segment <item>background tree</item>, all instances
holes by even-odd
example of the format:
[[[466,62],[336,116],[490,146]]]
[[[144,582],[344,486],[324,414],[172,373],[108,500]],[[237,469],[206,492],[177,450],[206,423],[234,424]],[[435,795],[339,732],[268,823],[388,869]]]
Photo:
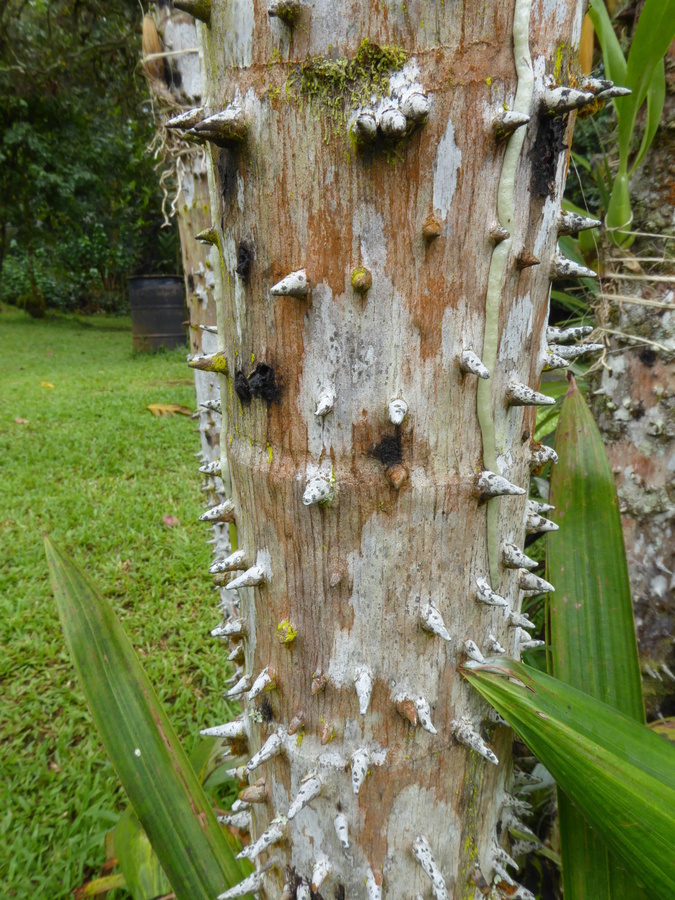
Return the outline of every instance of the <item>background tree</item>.
[[[144,152],[153,132],[137,63],[139,42],[137,6],[130,2],[100,3],[67,1],[45,4],[10,2],[0,10],[0,287],[2,299],[23,304],[38,315],[46,305],[68,307],[94,302],[103,307],[117,304],[124,293],[124,275],[136,266],[149,270],[156,264],[176,270],[176,242],[165,240],[164,253],[155,249],[162,220],[154,161]]]
[[[535,405],[548,402],[533,390],[551,360],[545,341],[550,280],[579,272],[556,252],[558,233],[584,224],[561,220],[560,203],[572,109],[594,101],[598,85],[570,92],[582,14],[581,3],[515,2],[478,8],[472,3],[375,6],[353,0],[338,17],[329,2],[183,3],[201,17],[208,100],[189,133],[208,142],[212,167],[211,208],[223,265],[216,277],[220,352],[196,364],[222,372],[225,484],[231,475],[232,501],[215,508],[204,520],[236,521],[239,551],[215,570],[245,570],[229,584],[241,592],[240,616],[226,627],[244,645],[244,669],[230,696],[248,696],[242,721],[218,730],[255,753],[247,768],[255,843],[246,853],[274,865],[246,886],[262,883],[270,896],[308,895],[309,887],[339,896],[403,896],[431,889],[436,898],[494,891],[496,896],[530,897],[506,872],[505,835],[518,827],[508,731],[485,722],[486,706],[461,678],[457,667],[467,659],[531,646],[519,610],[523,593],[547,589],[521,553],[525,530],[544,528],[522,487],[547,454],[532,441]]]

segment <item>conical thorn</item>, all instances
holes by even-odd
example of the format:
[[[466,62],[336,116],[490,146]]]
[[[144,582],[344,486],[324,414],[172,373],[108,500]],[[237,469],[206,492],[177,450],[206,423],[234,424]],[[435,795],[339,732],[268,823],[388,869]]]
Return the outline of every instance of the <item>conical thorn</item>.
[[[550,406],[555,405],[555,399],[534,390],[528,386],[517,382],[511,382],[507,385],[506,392],[506,396],[511,406]]]
[[[465,718],[451,721],[451,731],[457,740],[492,763],[498,766],[498,759],[469,720]]]
[[[553,280],[573,278],[598,278],[597,273],[593,270],[577,263],[558,253],[554,258],[549,271],[549,277]]]
[[[421,602],[420,609],[420,617],[423,628],[446,641],[451,641],[451,637],[447,629],[440,613],[431,601]]]
[[[412,850],[415,858],[424,872],[431,881],[434,900],[448,900],[448,893],[445,881],[432,853],[431,848],[425,836],[420,835],[414,840]]]
[[[277,283],[270,289],[270,293],[274,296],[289,296],[297,298],[303,298],[307,296],[310,288],[305,269],[300,269],[289,274]]]
[[[524,568],[528,569],[535,568],[538,563],[529,557],[514,544],[510,542],[504,542],[502,545],[502,560],[505,566],[509,568]]]
[[[461,371],[466,374],[472,374],[484,379],[490,378],[490,372],[483,364],[480,358],[472,350],[463,350],[459,358],[459,366]]]
[[[366,666],[360,666],[355,669],[354,682],[359,703],[360,715],[366,715],[370,702],[373,686],[373,676],[371,670]]]
[[[250,701],[261,695],[262,693],[276,689],[277,685],[276,680],[276,670],[268,666],[262,670],[255,680],[248,694],[248,700]]]
[[[302,783],[295,797],[290,806],[286,817],[291,820],[306,806],[314,799],[320,795],[323,785],[321,778],[317,775],[312,775]]]
[[[482,497],[487,498],[502,496],[511,496],[522,495],[526,493],[524,489],[514,485],[500,475],[486,470],[485,470],[478,475],[477,486]]]

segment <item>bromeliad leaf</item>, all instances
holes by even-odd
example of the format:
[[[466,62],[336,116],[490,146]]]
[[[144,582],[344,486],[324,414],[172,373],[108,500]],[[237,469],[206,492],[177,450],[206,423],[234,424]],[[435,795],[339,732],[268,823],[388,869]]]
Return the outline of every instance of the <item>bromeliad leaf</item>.
[[[465,677],[492,704],[552,775],[559,786],[641,886],[652,892],[650,896],[666,899],[675,896],[675,865],[671,852],[675,842],[675,747],[643,725],[574,688],[513,660],[500,659],[464,672]]]
[[[98,592],[81,569],[57,548],[45,534],[45,544],[52,584],[65,637],[94,721],[110,758],[178,900],[211,900],[225,889],[240,882],[243,874],[214,815],[210,804],[147,677],[110,605]]]
[[[572,377],[564,400],[556,432],[555,448],[560,461],[552,473],[549,500],[555,507],[554,520],[560,527],[555,540],[547,540],[547,576],[556,586],[556,593],[548,597],[550,644],[549,670],[554,676],[644,723],[643,703],[629,580],[614,479],[598,428]],[[565,900],[631,900],[642,894],[564,793],[559,793],[559,818]]]

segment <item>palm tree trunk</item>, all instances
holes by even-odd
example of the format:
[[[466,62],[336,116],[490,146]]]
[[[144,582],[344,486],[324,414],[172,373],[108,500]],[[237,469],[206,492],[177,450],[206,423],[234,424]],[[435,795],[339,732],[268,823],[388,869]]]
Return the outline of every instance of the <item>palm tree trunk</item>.
[[[231,624],[243,639],[248,690],[243,721],[250,753],[266,748],[248,769],[254,840],[277,818],[278,839],[257,857],[272,864],[262,882],[267,897],[307,896],[311,880],[322,897],[467,897],[494,884],[494,896],[532,896],[508,884],[502,849],[515,819],[508,729],[486,721],[487,707],[460,677],[468,656],[519,655],[522,570],[505,565],[504,544],[524,545],[526,494],[492,498],[485,469],[527,489],[536,409],[520,384],[536,389],[540,380],[571,116],[544,112],[545,78],[569,84],[581,28],[582,2],[416,3],[272,3],[274,17],[263,0],[215,0],[198,5],[208,108],[194,132],[210,149],[212,214],[222,256],[222,278],[216,278],[220,354],[196,364],[221,370],[224,442],[233,500],[213,516],[234,517],[246,575],[236,570],[241,622]],[[530,116],[529,125],[513,129],[505,108]],[[471,352],[481,359],[491,377],[481,378]]]

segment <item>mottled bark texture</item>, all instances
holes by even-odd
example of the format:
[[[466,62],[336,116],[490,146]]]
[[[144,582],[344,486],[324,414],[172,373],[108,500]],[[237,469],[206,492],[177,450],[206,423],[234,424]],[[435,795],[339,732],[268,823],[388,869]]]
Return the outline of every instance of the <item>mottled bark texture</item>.
[[[234,504],[220,512],[235,519],[244,561],[237,563],[244,665],[249,692],[235,750],[260,751],[248,773],[254,842],[273,823],[269,846],[258,854],[265,897],[307,897],[312,880],[320,897],[472,897],[492,890],[494,897],[531,895],[508,884],[503,850],[514,818],[509,729],[486,722],[486,705],[462,679],[459,669],[469,654],[518,653],[521,571],[502,564],[502,543],[524,544],[526,497],[522,492],[480,503],[478,476],[487,467],[527,489],[535,410],[514,382],[537,389],[544,362],[548,299],[571,120],[560,94],[550,98],[558,116],[542,112],[545,77],[568,84],[581,28],[582,3],[512,0],[501,3],[360,1],[269,4],[260,0],[215,0],[200,29],[207,83],[204,116],[193,132],[206,143],[212,166],[212,214],[223,260],[216,277],[219,338],[224,445]],[[464,350],[494,361],[487,380],[459,366]],[[529,124],[500,117],[513,108],[530,116]],[[508,606],[489,605],[489,580]],[[344,80],[338,60],[356,58]],[[371,103],[371,87],[380,85],[384,95]]]
[[[594,409],[615,475],[622,513],[648,716],[675,714],[675,645],[672,640],[675,622],[675,259],[675,53],[672,49],[666,60],[667,97],[662,121],[652,146],[631,185],[635,229],[654,237],[639,236],[628,254],[609,250],[604,261],[603,299],[598,310],[598,323],[610,330],[608,356],[595,385]]]

